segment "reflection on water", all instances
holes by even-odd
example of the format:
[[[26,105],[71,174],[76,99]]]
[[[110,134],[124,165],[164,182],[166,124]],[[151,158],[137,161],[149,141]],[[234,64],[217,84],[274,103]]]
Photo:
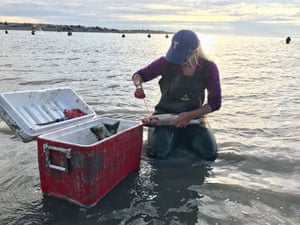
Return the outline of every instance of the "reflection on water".
[[[106,224],[215,224],[280,224],[289,225],[300,224],[300,159],[298,154],[300,145],[300,126],[299,113],[300,109],[299,42],[296,38],[287,46],[282,38],[243,37],[216,37],[203,39],[204,48],[208,50],[209,56],[216,61],[220,69],[223,94],[223,108],[209,117],[211,125],[215,132],[219,149],[219,156],[215,163],[208,164],[196,158],[190,153],[181,150],[168,160],[152,160],[143,154],[140,169],[131,174],[102,199],[94,208],[83,208],[59,199],[42,195],[40,188],[36,143],[32,142],[25,144],[15,137],[2,120],[0,124],[0,205],[0,224],[16,225],[23,224],[69,225]],[[0,55],[0,92],[70,86],[99,114],[107,117],[128,119],[137,121],[148,113],[143,101],[133,98],[133,88],[131,76],[135,71],[166,52],[170,41],[162,35],[153,35],[150,39],[141,34],[129,34],[123,39],[117,34],[73,33],[72,38],[57,32],[38,32],[33,36],[20,31],[12,31],[7,35],[0,35],[1,50]],[[144,85],[149,105],[152,109],[159,99],[157,80]]]
[[[55,218],[55,224],[59,221],[63,224],[72,224],[80,219],[83,222],[96,221],[102,224],[171,224],[172,222],[193,224],[197,221],[198,211],[198,203],[203,196],[189,187],[194,186],[202,185],[211,167],[204,162],[198,162],[194,160],[188,159],[173,158],[168,161],[154,161],[143,155],[141,169],[131,174],[96,205],[98,206],[88,209],[79,209],[63,201],[49,197],[45,197],[43,201],[43,210],[52,215],[51,217]],[[62,212],[65,210],[71,215],[77,215],[65,221],[66,215]],[[61,208],[58,211],[57,207]]]

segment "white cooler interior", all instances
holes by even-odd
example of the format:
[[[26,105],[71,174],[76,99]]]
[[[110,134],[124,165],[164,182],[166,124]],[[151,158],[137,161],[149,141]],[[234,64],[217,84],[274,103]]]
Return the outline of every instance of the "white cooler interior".
[[[71,125],[79,121],[91,118],[91,117],[95,116],[95,112],[70,88],[57,88],[53,89],[40,90],[28,91],[24,91],[1,93],[0,98],[0,111],[2,119],[21,136],[28,139],[32,137],[58,129],[67,126]],[[71,110],[73,109],[79,109],[87,115],[59,122],[55,122],[55,120],[64,120],[64,110]]]
[[[98,140],[96,135],[91,131],[91,128],[97,126],[102,125],[100,124],[112,125],[118,122],[119,122],[118,128],[116,133],[109,137],[108,138],[112,137],[117,134],[119,134],[124,131],[138,125],[138,123],[136,122],[126,120],[122,120],[107,118],[99,118],[92,121],[82,123],[82,124],[72,126],[61,130],[46,134],[40,136],[41,139],[45,139],[47,140],[65,143],[73,144],[83,146],[88,146],[96,143],[100,141],[106,140],[107,139]]]

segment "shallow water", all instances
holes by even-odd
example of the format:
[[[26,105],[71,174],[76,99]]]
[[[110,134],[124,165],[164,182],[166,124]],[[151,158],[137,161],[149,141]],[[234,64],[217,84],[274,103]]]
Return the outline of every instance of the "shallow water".
[[[218,64],[221,76],[223,93],[223,104],[221,110],[210,115],[210,124],[215,132],[219,149],[219,157],[214,163],[208,164],[196,158],[189,152],[179,152],[168,160],[152,160],[143,154],[140,169],[131,174],[107,195],[94,208],[86,209],[56,198],[44,196],[40,189],[36,142],[22,143],[9,129],[3,121],[0,122],[0,224],[47,224],[51,225],[100,224],[228,224],[271,224],[300,224],[300,155],[300,85],[300,38],[292,38],[292,43],[286,46],[284,38],[211,36],[200,36],[204,47],[209,56]],[[133,98],[132,73],[161,55],[167,50],[170,40],[161,35],[153,35],[150,39],[143,34],[129,34],[123,39],[120,34],[75,33],[68,37],[66,33],[46,32],[37,32],[33,37],[28,31],[10,31],[8,35],[0,34],[0,92],[70,86],[99,114],[122,119],[138,120],[147,114],[143,101]],[[144,85],[149,106],[153,108],[159,97],[157,81],[153,81]]]

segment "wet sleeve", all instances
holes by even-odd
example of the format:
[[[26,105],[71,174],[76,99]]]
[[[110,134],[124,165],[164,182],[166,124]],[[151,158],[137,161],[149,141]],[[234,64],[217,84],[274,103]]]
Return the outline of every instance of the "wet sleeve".
[[[165,58],[166,57],[160,57],[145,67],[141,69],[134,73],[135,74],[140,74],[142,77],[144,82],[146,82],[155,78],[165,73],[167,69],[167,62]]]
[[[207,102],[210,106],[213,112],[219,109],[220,109],[222,100],[221,101],[222,96],[221,91],[221,87],[218,68],[216,64],[212,62],[209,67],[208,76],[207,89],[208,95]]]

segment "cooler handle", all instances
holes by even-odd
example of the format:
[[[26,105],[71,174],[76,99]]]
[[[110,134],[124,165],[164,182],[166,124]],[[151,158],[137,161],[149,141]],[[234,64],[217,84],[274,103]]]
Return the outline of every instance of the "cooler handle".
[[[47,145],[49,144],[44,144],[43,147],[44,153],[45,151],[46,159],[46,166],[49,168],[57,170],[64,172],[70,172],[70,159],[72,158],[71,149],[71,148],[66,149],[66,148],[59,147],[53,146]],[[52,164],[51,160],[50,153],[51,150],[61,152],[65,154],[65,167],[57,165]]]

